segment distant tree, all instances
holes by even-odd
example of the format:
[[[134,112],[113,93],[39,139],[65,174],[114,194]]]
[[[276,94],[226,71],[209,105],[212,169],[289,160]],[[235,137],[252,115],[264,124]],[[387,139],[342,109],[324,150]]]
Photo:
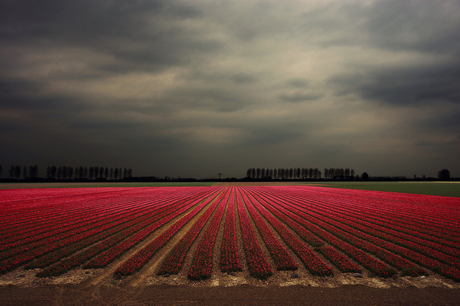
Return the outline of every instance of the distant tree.
[[[112,181],[114,174],[114,170],[112,167],[110,170],[109,176]]]
[[[261,178],[265,178],[266,174],[265,173],[265,168],[262,168],[260,172],[260,174]]]
[[[17,165],[15,167],[15,175],[16,179],[20,179],[21,173],[21,167]]]
[[[32,166],[29,166],[29,176],[32,178],[36,178],[38,173],[38,166],[36,165]]]
[[[9,170],[9,176],[11,180],[14,176],[14,171],[15,167],[13,166],[11,166]]]
[[[107,179],[109,171],[108,167],[106,167],[104,171],[104,179]]]
[[[52,179],[56,179],[56,173],[57,169],[54,165],[52,166],[51,167],[50,171],[51,177]]]
[[[442,180],[449,180],[450,178],[450,171],[447,169],[442,169],[442,170],[438,172],[438,178]]]
[[[28,170],[27,166],[24,166],[23,169],[22,174],[24,179],[26,179],[28,176]]]
[[[0,178],[2,175],[2,166],[0,164]]]
[[[119,173],[118,168],[115,168],[114,173],[114,178],[117,179],[118,177],[118,171]]]
[[[291,168],[289,170],[289,178],[292,179],[294,175],[294,170],[295,169]]]
[[[130,167],[128,170],[128,177],[131,178],[132,178],[132,170]]]
[[[74,172],[74,168],[72,167],[67,167],[67,177],[68,179],[72,179]]]
[[[351,169],[350,173],[351,177],[354,177],[355,172],[354,169]]]
[[[88,175],[88,168],[86,167],[85,166],[83,174],[83,178],[86,179]]]
[[[126,179],[127,177],[127,170],[128,169],[124,168],[123,173],[123,179]]]
[[[361,175],[361,179],[364,180],[368,180],[369,179],[369,175],[365,172]]]

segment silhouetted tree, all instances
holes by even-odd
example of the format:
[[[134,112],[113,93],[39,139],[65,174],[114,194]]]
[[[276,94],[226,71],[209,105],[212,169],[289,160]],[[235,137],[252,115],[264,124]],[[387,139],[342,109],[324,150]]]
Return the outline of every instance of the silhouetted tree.
[[[364,180],[368,180],[369,179],[369,175],[365,172],[361,175],[361,179]]]
[[[17,178],[15,179],[19,179],[21,175],[21,167],[17,165],[16,165],[14,169],[14,176]]]
[[[450,178],[450,171],[447,169],[442,169],[442,170],[438,172],[438,178],[442,180],[449,180]]]

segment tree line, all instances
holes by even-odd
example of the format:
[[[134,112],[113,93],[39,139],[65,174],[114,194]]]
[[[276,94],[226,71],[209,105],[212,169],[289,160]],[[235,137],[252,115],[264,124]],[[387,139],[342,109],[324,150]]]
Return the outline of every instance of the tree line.
[[[51,180],[108,180],[106,179],[117,180],[132,178],[132,169],[128,168],[116,168],[100,167],[96,166],[92,167],[80,167],[58,166],[60,167],[52,166],[48,166],[46,169],[46,179]],[[38,175],[38,165],[28,166],[23,167],[16,165],[14,165],[9,168],[8,174],[10,179],[36,179]],[[2,175],[2,167],[0,164],[0,178]]]
[[[251,179],[283,179],[281,180],[290,179],[320,179],[322,174],[323,174],[325,179],[355,179],[355,172],[353,169],[345,168],[325,168],[323,173],[319,169],[317,168],[275,168],[271,169],[259,168],[249,168],[246,174],[246,178]]]

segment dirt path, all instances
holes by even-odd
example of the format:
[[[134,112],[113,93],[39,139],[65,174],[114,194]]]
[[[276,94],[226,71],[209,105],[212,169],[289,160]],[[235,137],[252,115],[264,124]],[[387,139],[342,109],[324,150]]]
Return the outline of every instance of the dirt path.
[[[49,285],[35,288],[26,288],[14,286],[0,286],[0,305],[32,305],[36,306],[61,305],[83,305],[87,306],[100,305],[353,305],[457,305],[460,300],[460,289],[453,290],[437,288],[418,289],[413,287],[405,288],[379,289],[362,286],[344,286],[337,288],[330,288],[295,286],[279,288],[269,288],[249,286],[219,287],[210,287],[170,286],[166,285],[158,286],[134,287],[103,286],[98,289],[98,299],[91,299],[89,293],[93,289],[79,285],[54,286]]]

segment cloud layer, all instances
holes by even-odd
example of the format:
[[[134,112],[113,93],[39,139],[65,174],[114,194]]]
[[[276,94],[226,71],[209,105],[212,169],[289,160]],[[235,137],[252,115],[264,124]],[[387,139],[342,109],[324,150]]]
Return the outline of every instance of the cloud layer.
[[[435,176],[440,169],[449,168],[453,176],[460,176],[460,38],[460,1],[368,1],[362,0],[288,1],[136,1],[106,0],[102,1],[6,0],[0,3],[0,118],[2,146],[0,163],[5,167],[12,164],[39,164],[42,169],[48,165],[131,167],[135,175],[214,177],[221,171],[224,177],[242,177],[249,167],[273,168],[288,167],[347,167],[374,175]]]

